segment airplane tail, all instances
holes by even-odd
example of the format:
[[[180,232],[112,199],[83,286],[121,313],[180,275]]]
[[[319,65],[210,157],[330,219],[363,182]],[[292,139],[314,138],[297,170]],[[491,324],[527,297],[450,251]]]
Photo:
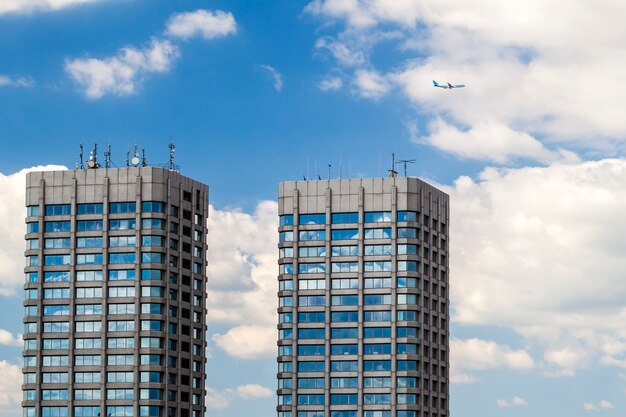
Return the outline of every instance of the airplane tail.
[[[436,87],[440,85],[434,80],[433,81],[434,86],[436,86]]]

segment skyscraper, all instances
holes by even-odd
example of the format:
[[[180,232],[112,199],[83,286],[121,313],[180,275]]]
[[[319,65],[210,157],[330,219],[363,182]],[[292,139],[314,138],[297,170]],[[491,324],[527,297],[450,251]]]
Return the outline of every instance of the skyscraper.
[[[394,176],[388,178],[284,182],[279,185],[279,262],[278,417],[445,417],[449,415],[449,321],[448,248],[449,198],[447,194],[416,178]]]
[[[110,416],[204,417],[206,325],[206,221],[208,213],[208,187],[173,171],[152,167],[111,169],[94,167],[80,170],[36,172],[28,173],[26,189],[26,259],[23,408],[25,417]]]

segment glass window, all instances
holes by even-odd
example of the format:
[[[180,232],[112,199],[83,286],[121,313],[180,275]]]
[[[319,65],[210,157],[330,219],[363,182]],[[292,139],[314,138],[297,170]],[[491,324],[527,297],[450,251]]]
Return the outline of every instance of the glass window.
[[[102,264],[102,255],[101,253],[97,253],[95,254],[78,254],[76,257],[77,261],[77,265],[88,264]]]
[[[325,273],[326,271],[326,264],[324,263],[301,263],[297,266],[299,266],[299,273],[302,274],[321,273]]]
[[[281,215],[283,216],[279,216],[280,224],[281,226],[288,225],[293,225],[293,215]]]
[[[406,271],[418,271],[419,266],[419,262],[413,261],[398,261],[397,264],[397,270],[405,272]]]
[[[331,315],[331,322],[358,322],[358,312],[356,311],[342,311],[340,312],[332,312]]]
[[[364,281],[365,288],[391,288],[391,278],[365,278]]]
[[[71,223],[68,221],[47,221],[49,222],[45,222],[45,231],[48,232],[69,232],[71,229]]]
[[[135,254],[134,252],[131,252],[127,253],[110,253],[109,256],[109,263],[114,264],[135,263]]]
[[[359,287],[359,280],[356,278],[344,278],[340,279],[332,279],[331,284],[332,282],[332,288],[335,289],[358,289]]]
[[[77,214],[81,215],[90,214],[102,214],[103,212],[103,204],[101,203],[90,203],[86,204],[78,204],[77,207]]]
[[[364,349],[363,353],[366,355],[378,355],[391,354],[391,344],[387,343],[379,343],[377,344],[364,344]],[[371,385],[368,387],[375,387],[377,386]]]
[[[29,222],[27,223],[26,224],[26,233],[35,233],[39,232],[39,223],[37,222]]]
[[[391,262],[389,261],[367,261],[369,262],[364,262],[364,271],[367,272],[390,272],[391,270]]]
[[[27,216],[38,216],[40,212],[39,207],[40,206],[34,205],[27,207]]]
[[[326,238],[326,231],[324,230],[310,230],[306,231],[300,231],[299,234],[299,240],[304,241],[318,241],[325,240]]]
[[[301,214],[299,217],[299,225],[314,224],[325,224],[326,222],[326,218],[325,214]]]
[[[417,222],[418,220],[418,213],[413,211],[398,211],[397,216],[397,221],[400,222]]]
[[[48,249],[69,249],[71,246],[71,239],[69,238],[49,238],[45,239],[45,248]]]
[[[279,235],[279,242],[289,242],[293,241],[293,232],[291,231],[287,231],[289,232],[280,232]]]
[[[388,222],[392,221],[391,217],[391,212],[367,212],[363,214],[365,219],[364,222],[367,223]]]
[[[79,232],[82,231],[102,231],[103,229],[103,222],[99,220],[98,221],[94,220],[90,220],[86,221],[78,221],[77,224],[77,229]]]
[[[358,272],[358,263],[356,262],[333,262],[331,265],[331,271],[334,273],[347,273]]]
[[[299,250],[299,257],[324,257],[326,254],[326,247],[324,246],[316,246],[312,247],[300,247]]]
[[[367,256],[376,256],[391,255],[391,245],[365,245],[364,250],[364,255]]]
[[[334,224],[347,224],[358,223],[358,213],[354,212],[350,213],[335,213],[331,215],[331,222]]]
[[[148,235],[144,235],[143,237],[142,235],[142,246],[160,246],[160,247],[164,246],[164,241],[163,237],[159,236]]]
[[[103,246],[103,238],[101,237],[87,237],[85,238],[78,238],[77,241],[77,247],[80,248],[99,248]]]
[[[365,327],[364,330],[364,338],[387,338],[391,337],[391,328],[389,327]]]
[[[70,215],[71,213],[71,205],[67,204],[63,204],[65,205],[46,205],[45,208],[45,215],[47,216],[62,215]]]
[[[155,269],[142,269],[141,272],[141,280],[163,280],[163,277],[164,271]]]
[[[164,230],[165,228],[165,221],[161,219],[155,219],[149,218],[147,219],[142,219],[142,229],[151,229]]]
[[[143,202],[142,205],[142,211],[145,212],[149,212],[164,213],[165,211],[165,203],[161,202],[151,201],[147,201],[149,202]]]
[[[76,274],[76,280],[80,282],[81,281],[102,281],[103,277],[103,272],[101,271],[77,271]]]
[[[367,305],[374,305],[391,304],[391,295],[389,294],[368,294],[364,295],[364,304]]]
[[[390,239],[391,237],[391,228],[379,228],[375,229],[365,229],[365,239]]]
[[[358,337],[358,328],[354,327],[356,328],[332,328],[331,331],[331,338],[334,339],[353,339]]]
[[[331,231],[331,239],[334,240],[355,240],[359,238],[359,236],[358,229],[336,229]]]
[[[116,213],[132,213],[136,212],[136,203],[134,202],[120,202],[116,203],[110,203],[109,206],[109,212],[113,214]]]
[[[400,244],[402,245],[397,245],[397,254],[400,255],[417,255],[418,251],[418,246],[413,244],[408,245],[406,244]]]
[[[331,299],[332,305],[338,306],[339,305],[358,305],[358,295],[339,295],[335,296],[332,296]]]
[[[134,219],[117,219],[113,220],[109,220],[109,230],[134,230],[136,227],[136,220]]]
[[[419,230],[415,228],[398,228],[397,230],[398,238],[411,238],[416,239],[418,234],[417,231]]]

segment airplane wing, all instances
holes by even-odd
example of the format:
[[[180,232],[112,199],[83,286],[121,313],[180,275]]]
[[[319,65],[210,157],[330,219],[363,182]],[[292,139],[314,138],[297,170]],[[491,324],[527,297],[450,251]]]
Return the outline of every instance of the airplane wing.
[[[463,88],[466,86],[463,84],[454,84],[456,85],[452,85],[451,88]]]

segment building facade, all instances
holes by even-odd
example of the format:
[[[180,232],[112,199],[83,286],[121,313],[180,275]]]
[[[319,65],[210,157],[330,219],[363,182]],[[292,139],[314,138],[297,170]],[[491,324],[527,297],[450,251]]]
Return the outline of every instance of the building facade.
[[[449,195],[415,178],[392,176],[388,178],[284,182],[279,185],[279,225],[278,390],[277,417],[447,417],[449,413],[449,320],[448,247]]]
[[[147,416],[172,417],[201,417],[205,414],[206,254],[206,221],[208,213],[208,187],[176,172],[154,167],[99,169],[35,172],[28,173],[26,188],[26,259],[23,408],[25,417]]]

